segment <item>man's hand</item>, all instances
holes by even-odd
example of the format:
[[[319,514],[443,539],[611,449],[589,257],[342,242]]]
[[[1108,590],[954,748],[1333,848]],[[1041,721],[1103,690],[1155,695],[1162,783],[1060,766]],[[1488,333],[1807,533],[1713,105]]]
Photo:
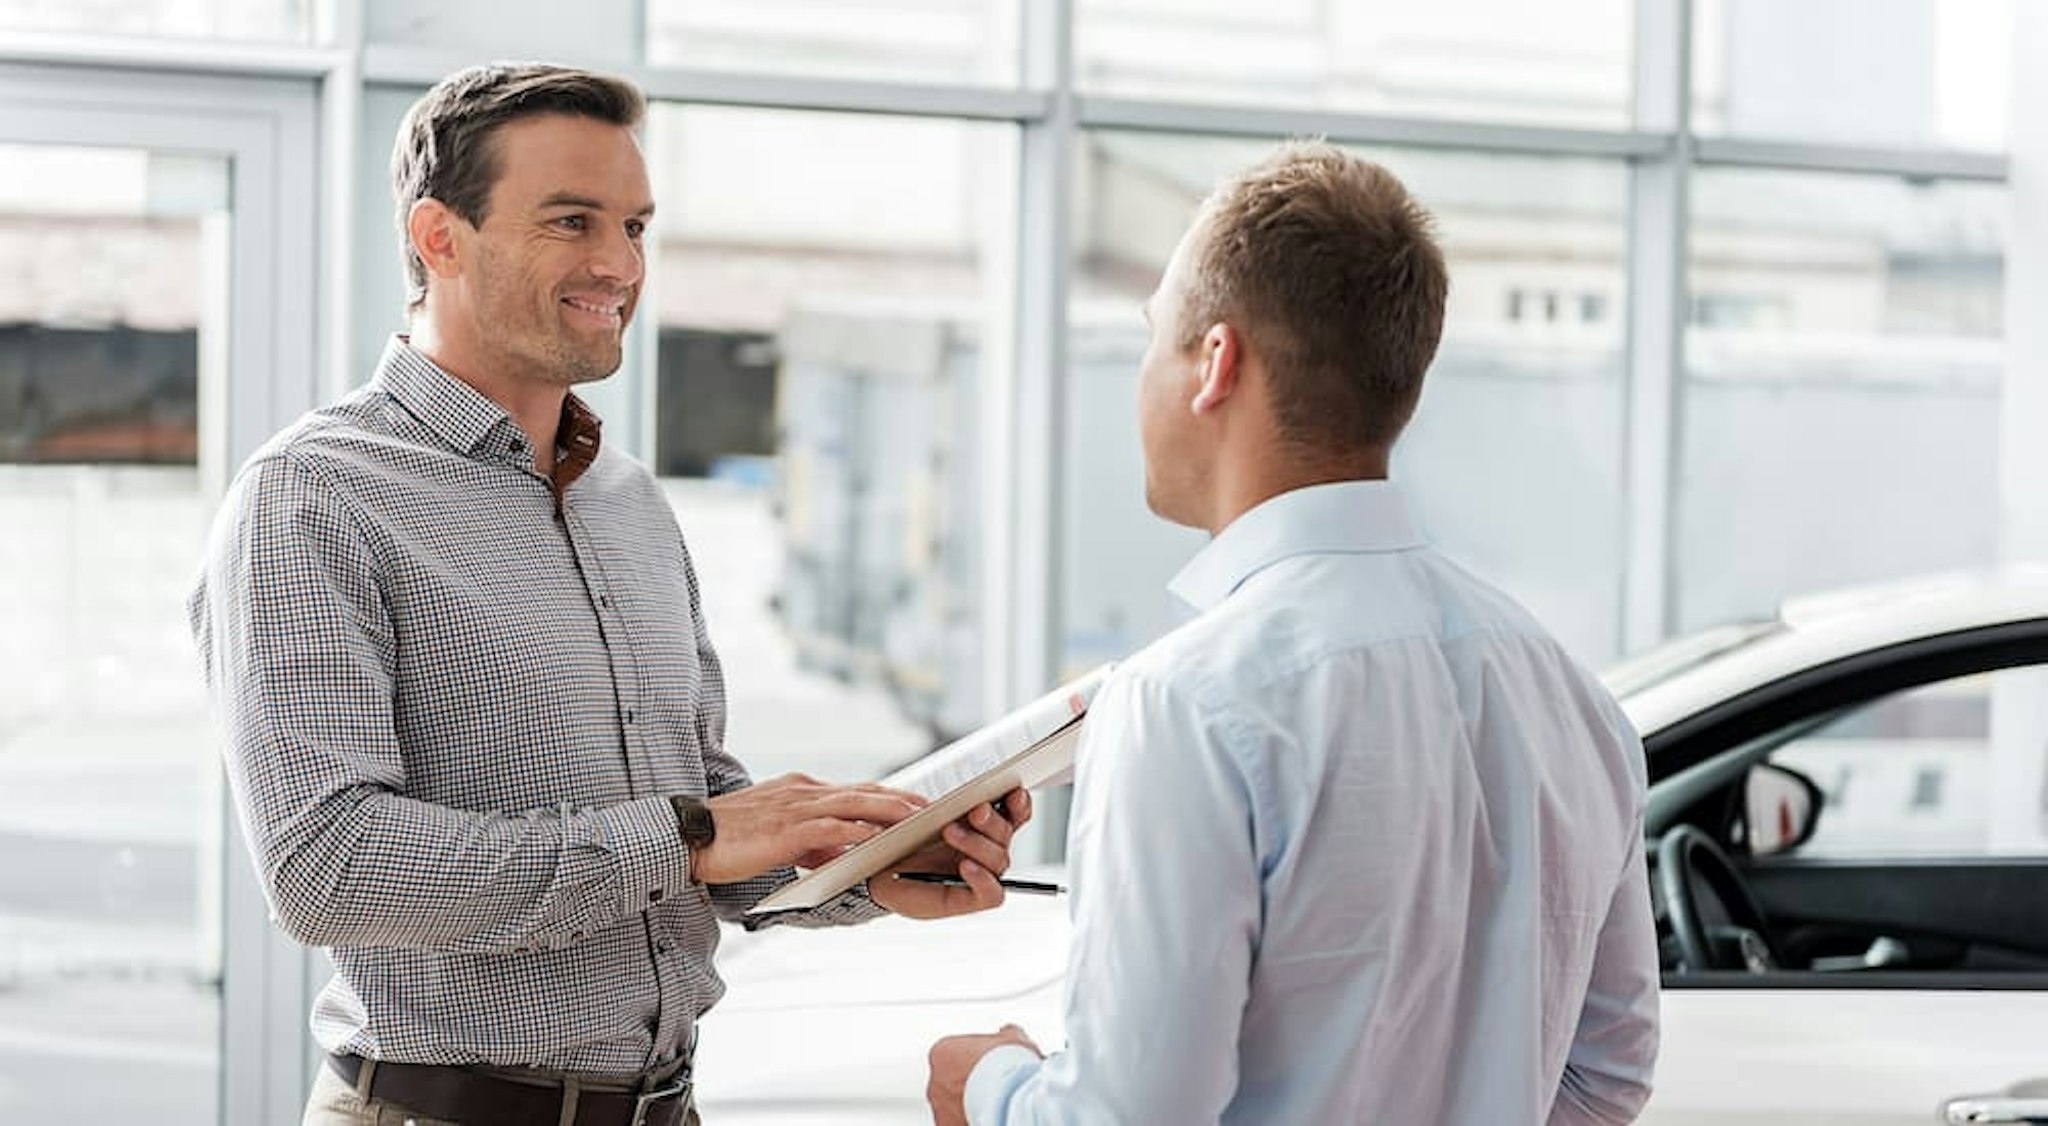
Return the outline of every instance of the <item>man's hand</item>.
[[[1003,1044],[1018,1044],[1041,1056],[1043,1052],[1017,1025],[1007,1024],[995,1034],[950,1036],[937,1041],[929,1051],[930,1077],[928,1081],[927,1098],[935,1126],[967,1126],[964,1103],[965,1087],[973,1069],[988,1052]]]
[[[1001,905],[1005,892],[996,879],[1010,867],[1009,845],[1016,830],[1028,822],[1032,814],[1029,792],[1020,788],[1001,798],[1002,814],[986,803],[976,807],[964,817],[945,826],[941,839],[868,880],[869,895],[876,903],[901,916],[926,919],[965,914]],[[956,874],[969,886],[953,887],[895,879],[896,872]]]
[[[917,811],[926,801],[916,795],[871,784],[844,786],[827,784],[803,774],[789,774],[707,800],[715,819],[716,834],[712,844],[691,854],[692,878],[707,884],[734,883],[789,864],[819,864]]]

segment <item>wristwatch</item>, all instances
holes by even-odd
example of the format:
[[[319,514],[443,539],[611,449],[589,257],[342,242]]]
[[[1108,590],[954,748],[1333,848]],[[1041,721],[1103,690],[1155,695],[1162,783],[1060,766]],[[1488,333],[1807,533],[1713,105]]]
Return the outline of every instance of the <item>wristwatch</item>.
[[[716,839],[716,825],[714,813],[704,801],[687,795],[677,794],[670,797],[684,845],[694,854],[710,846]]]

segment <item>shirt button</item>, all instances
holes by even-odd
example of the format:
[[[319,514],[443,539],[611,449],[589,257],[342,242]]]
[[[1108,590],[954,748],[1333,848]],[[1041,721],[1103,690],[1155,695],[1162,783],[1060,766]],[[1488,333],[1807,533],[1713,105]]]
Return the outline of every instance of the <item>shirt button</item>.
[[[673,941],[666,939],[662,939],[656,943],[656,950],[658,954],[667,955],[672,954],[676,946]]]
[[[663,889],[656,888],[649,891],[647,900],[651,903],[657,903],[661,901],[664,895]]]
[[[608,594],[600,594],[598,601],[600,606],[607,609],[611,608],[613,604],[612,600]]]
[[[634,724],[637,720],[637,714],[635,710],[628,708],[624,714],[624,719],[627,724]]]

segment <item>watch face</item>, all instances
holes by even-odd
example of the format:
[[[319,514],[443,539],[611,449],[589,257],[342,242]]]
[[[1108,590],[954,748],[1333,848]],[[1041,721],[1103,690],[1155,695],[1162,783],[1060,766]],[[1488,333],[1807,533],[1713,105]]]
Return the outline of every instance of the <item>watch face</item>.
[[[716,827],[714,815],[707,805],[693,799],[681,799],[677,802],[681,832],[686,844],[700,848],[711,844],[715,838]]]

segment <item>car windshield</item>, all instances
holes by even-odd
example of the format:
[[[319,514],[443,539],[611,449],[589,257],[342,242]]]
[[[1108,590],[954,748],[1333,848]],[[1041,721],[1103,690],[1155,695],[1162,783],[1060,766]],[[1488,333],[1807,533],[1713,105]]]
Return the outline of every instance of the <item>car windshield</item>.
[[[1775,618],[1725,624],[1669,641],[1613,665],[1602,673],[1602,680],[1616,697],[1626,698],[1722,655],[1783,631],[1787,627]]]

